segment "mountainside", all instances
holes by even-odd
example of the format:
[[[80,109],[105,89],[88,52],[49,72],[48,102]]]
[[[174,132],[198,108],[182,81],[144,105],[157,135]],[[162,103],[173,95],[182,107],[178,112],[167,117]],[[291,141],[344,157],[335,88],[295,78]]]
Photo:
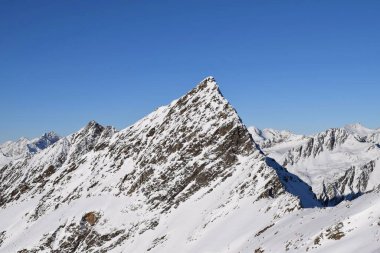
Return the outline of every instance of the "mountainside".
[[[373,186],[374,192],[365,194],[352,202],[343,202],[331,208],[323,208],[324,200],[317,190],[319,201],[311,188],[316,183],[302,173],[297,164],[310,157],[318,158],[321,154],[339,149],[350,140],[373,147],[367,157],[377,154],[378,145],[339,130],[312,137],[295,135],[285,131],[247,129],[235,110],[222,95],[213,77],[208,77],[185,95],[166,106],[161,107],[131,126],[119,131],[111,127],[104,127],[93,120],[76,133],[52,142],[38,142],[36,151],[24,156],[10,156],[0,167],[0,252],[18,252],[22,253],[41,252],[203,252],[324,252],[336,249],[346,253],[350,242],[370,253],[380,248],[379,238],[380,226],[379,189],[374,187],[379,180],[374,177],[367,181],[366,190]],[[269,150],[275,151],[278,157],[266,155]],[[286,168],[271,158],[279,158]],[[304,148],[297,152],[296,142]],[[378,171],[375,162],[372,171]],[[348,164],[355,166],[354,159]],[[363,149],[358,146],[353,152]]]

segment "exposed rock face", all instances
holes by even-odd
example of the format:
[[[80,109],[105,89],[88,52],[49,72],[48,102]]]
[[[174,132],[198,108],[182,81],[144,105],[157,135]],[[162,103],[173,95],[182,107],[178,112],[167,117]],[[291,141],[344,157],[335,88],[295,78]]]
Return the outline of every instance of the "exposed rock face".
[[[74,163],[82,156],[91,151],[95,149],[98,150],[107,145],[110,138],[117,131],[112,127],[108,126],[104,127],[94,121],[90,121],[83,129],[69,137],[72,148],[71,148],[69,156],[69,162]]]
[[[370,134],[366,139],[366,140],[371,142],[375,144],[379,147],[380,145],[380,130],[377,130],[379,131]]]
[[[376,166],[376,161],[371,161],[361,166],[353,166],[348,169],[344,172],[344,175],[334,180],[327,183],[323,182],[323,192],[319,194],[319,198],[327,205],[334,205],[345,199],[351,200],[368,191],[373,190],[373,188],[368,187],[370,183],[370,177]]]
[[[100,217],[100,214],[99,214],[95,212],[89,212],[85,214],[82,218],[81,223],[86,223],[92,226],[94,226],[98,221]]]
[[[331,151],[339,145],[343,144],[348,138],[348,134],[346,130],[337,128],[333,128],[321,133],[320,133],[313,137],[310,137],[306,144],[299,146],[288,151],[288,154],[285,160],[283,165],[286,166],[289,164],[293,164],[303,158],[310,157],[315,157],[319,154],[325,150]]]

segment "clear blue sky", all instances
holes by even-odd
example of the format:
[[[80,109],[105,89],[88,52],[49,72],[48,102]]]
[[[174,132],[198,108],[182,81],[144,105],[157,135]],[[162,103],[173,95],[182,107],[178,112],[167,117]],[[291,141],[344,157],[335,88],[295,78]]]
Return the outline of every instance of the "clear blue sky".
[[[105,125],[113,125],[119,129],[126,127],[158,107],[184,94],[206,76],[213,75],[217,80],[224,94],[237,110],[246,125],[284,129],[307,134],[357,121],[369,127],[380,127],[380,0],[357,1],[267,0],[253,1],[209,0],[171,1],[160,0],[112,1],[83,0],[79,1],[0,0],[0,142],[22,136],[35,137],[51,129],[64,136],[77,130],[93,119]]]

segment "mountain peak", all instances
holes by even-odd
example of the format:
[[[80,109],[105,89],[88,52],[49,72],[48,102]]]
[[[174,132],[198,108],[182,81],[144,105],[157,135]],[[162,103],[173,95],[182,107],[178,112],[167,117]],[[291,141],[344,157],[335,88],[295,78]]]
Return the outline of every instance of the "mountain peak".
[[[27,143],[27,147],[30,153],[34,154],[44,149],[58,141],[60,138],[61,137],[54,132],[52,131],[44,134],[40,137],[31,141],[28,145]]]
[[[365,128],[361,123],[357,122],[357,123],[348,124],[343,127],[348,128],[352,128],[350,129],[354,128],[356,129]]]
[[[211,84],[216,85],[216,81],[214,77],[213,76],[209,76],[205,78],[200,82],[203,83],[207,83]]]
[[[214,77],[210,76],[209,76],[205,78],[192,90],[198,92],[212,93],[216,92],[220,94],[221,94],[219,87]]]
[[[130,127],[121,131],[113,140],[110,146],[117,159],[121,157],[132,157],[136,162],[136,175],[140,174],[145,178],[126,177],[121,186],[124,192],[138,194],[142,189],[149,198],[160,196],[164,201],[158,205],[167,207],[177,205],[199,190],[209,186],[233,172],[241,159],[250,157],[262,161],[261,152],[252,140],[248,131],[235,110],[221,94],[214,78],[208,77],[203,80],[192,90],[177,100],[173,101],[170,105],[162,107]],[[161,190],[165,188],[165,194]]]
[[[101,134],[105,127],[104,127],[97,122],[93,120],[92,120],[86,124],[83,128],[73,135],[75,136],[74,139],[75,139],[81,136],[83,136],[81,137],[89,135],[92,136],[97,136]]]
[[[22,142],[29,141],[29,139],[23,136],[19,138],[16,142]],[[11,142],[13,142],[12,140]]]
[[[359,136],[360,137],[364,137],[375,132],[376,130],[368,128],[364,126],[360,123],[356,123],[352,124],[345,125],[344,128],[347,132],[351,134],[355,134]]]
[[[53,131],[49,131],[51,132],[48,132],[42,135],[41,138],[47,139],[50,140],[57,140],[61,137],[58,134]]]
[[[88,122],[86,126],[87,127],[91,128],[92,127],[100,125],[99,123],[94,120],[92,120]]]

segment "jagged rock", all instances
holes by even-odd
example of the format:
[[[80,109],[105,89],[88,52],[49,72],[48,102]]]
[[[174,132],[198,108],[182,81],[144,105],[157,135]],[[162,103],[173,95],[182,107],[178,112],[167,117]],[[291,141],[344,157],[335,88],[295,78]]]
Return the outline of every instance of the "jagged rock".
[[[293,149],[289,150],[287,155],[283,163],[283,166],[292,165],[300,160],[300,159],[310,157],[315,157],[319,154],[325,150],[331,151],[339,145],[343,144],[348,138],[348,134],[345,129],[333,128],[321,133],[320,133],[313,137],[310,137],[306,143]]]

